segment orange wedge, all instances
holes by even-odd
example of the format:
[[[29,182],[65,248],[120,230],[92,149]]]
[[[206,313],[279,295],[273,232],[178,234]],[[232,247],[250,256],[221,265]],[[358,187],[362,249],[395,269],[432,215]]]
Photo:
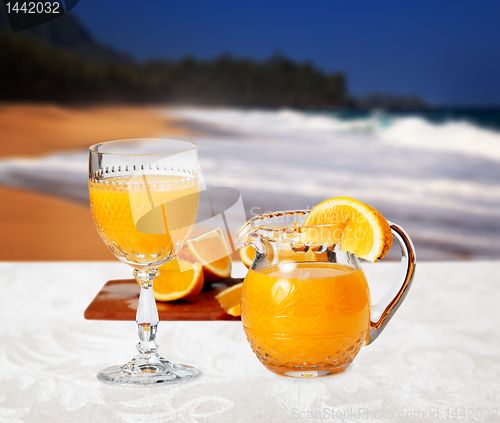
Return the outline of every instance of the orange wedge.
[[[240,306],[241,297],[243,282],[241,282],[223,290],[215,297],[219,303],[222,309],[223,309],[229,314],[233,316],[241,316],[241,304]]]
[[[255,248],[253,246],[249,245],[240,249],[239,252],[240,257],[243,263],[247,268],[251,267],[255,258],[256,252]]]
[[[234,316],[241,316],[241,304],[239,304],[233,307],[228,310],[227,311],[228,314]]]
[[[229,250],[221,230],[218,228],[210,232],[204,234],[196,239],[188,240],[186,244],[178,254],[179,258],[187,261],[200,263],[203,267],[205,281],[212,282],[228,278],[231,274],[232,265]]]
[[[192,263],[174,258],[159,268],[161,274],[155,278],[153,285],[153,291],[155,299],[159,301],[171,301],[196,295],[200,293],[203,287],[204,277],[201,265],[198,263]],[[181,269],[189,269],[181,271]]]
[[[347,197],[335,197],[319,204],[313,208],[306,218],[303,225],[332,225],[332,231],[329,238],[335,242],[341,241],[340,247],[344,251],[349,252],[361,258],[374,262],[384,257],[392,245],[392,233],[389,225],[383,216],[374,208],[357,200]]]

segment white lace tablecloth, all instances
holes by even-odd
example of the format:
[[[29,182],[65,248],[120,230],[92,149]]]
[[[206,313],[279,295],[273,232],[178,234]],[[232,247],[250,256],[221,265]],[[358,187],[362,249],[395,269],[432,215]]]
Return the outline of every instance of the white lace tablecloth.
[[[366,421],[372,422],[448,420],[500,421],[500,262],[418,262],[414,285],[405,302],[387,328],[375,343],[363,349],[349,369],[342,374],[326,378],[297,380],[278,376],[265,369],[253,354],[245,338],[240,322],[165,322],[160,325],[158,338],[162,353],[166,358],[195,366],[203,372],[197,380],[176,386],[141,389],[107,386],[97,380],[96,373],[106,366],[125,362],[135,355],[136,329],[134,322],[87,321],[83,317],[84,310],[106,280],[130,277],[130,268],[117,262],[88,262],[0,263],[2,302],[0,309],[0,422],[199,422]],[[379,263],[364,266],[375,299],[380,298],[397,274],[398,263]]]

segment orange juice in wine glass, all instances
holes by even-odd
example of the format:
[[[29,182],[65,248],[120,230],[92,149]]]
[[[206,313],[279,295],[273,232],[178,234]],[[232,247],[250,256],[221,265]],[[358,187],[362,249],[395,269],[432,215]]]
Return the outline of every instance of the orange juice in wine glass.
[[[195,220],[198,207],[198,179],[167,175],[149,175],[145,177],[115,177],[104,180],[89,181],[90,204],[95,224],[102,238],[118,257],[133,262],[144,263],[169,257],[178,240],[188,235]]]
[[[116,257],[134,268],[134,276],[141,285],[136,320],[140,341],[137,345],[138,354],[127,363],[106,368],[99,372],[97,376],[100,381],[109,384],[127,386],[158,386],[192,380],[200,373],[191,366],[168,361],[159,354],[156,339],[159,319],[153,292],[153,283],[159,272],[158,268],[173,258],[186,240],[196,221],[199,197],[199,168],[196,145],[190,142],[164,139],[133,139],[94,144],[89,150],[89,195],[94,222],[100,236]]]

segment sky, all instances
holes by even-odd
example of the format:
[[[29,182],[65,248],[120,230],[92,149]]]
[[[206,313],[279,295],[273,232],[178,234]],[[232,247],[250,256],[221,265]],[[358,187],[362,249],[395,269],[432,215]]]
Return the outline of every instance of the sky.
[[[126,0],[81,0],[71,13],[76,14],[98,40],[129,53],[140,61],[150,58],[178,58],[189,55],[201,58],[212,58],[225,53],[230,53],[235,56],[263,59],[277,51],[298,61],[310,60],[326,72],[341,71],[346,72],[350,93],[359,96],[375,93],[418,95],[430,103],[444,105],[500,105],[500,1],[496,0],[279,0],[228,1],[184,0],[164,0],[153,2],[141,2]]]

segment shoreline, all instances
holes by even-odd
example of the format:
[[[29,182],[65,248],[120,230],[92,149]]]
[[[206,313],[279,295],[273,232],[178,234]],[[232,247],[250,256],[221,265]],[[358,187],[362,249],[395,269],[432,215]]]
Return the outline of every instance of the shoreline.
[[[418,118],[395,119],[388,127],[381,122],[344,120],[321,115],[309,115],[288,110],[271,111],[210,108],[132,107],[67,109],[52,106],[16,105],[11,107],[10,113],[22,111],[21,117],[30,124],[14,128],[25,136],[15,147],[25,153],[30,145],[40,149],[39,140],[50,136],[51,143],[42,143],[45,152],[22,157],[8,155],[0,164],[0,183],[27,195],[10,200],[3,192],[4,207],[10,210],[41,207],[28,194],[43,195],[45,208],[62,207],[59,201],[88,210],[87,149],[91,143],[103,140],[102,135],[139,131],[141,136],[184,137],[198,144],[201,169],[208,186],[230,187],[240,191],[247,218],[266,211],[307,209],[327,198],[348,195],[373,206],[387,218],[400,224],[408,231],[416,246],[418,259],[437,260],[499,259],[500,249],[497,242],[500,195],[495,181],[500,180],[500,135],[466,124],[433,125]],[[12,211],[0,224],[0,230],[20,218]],[[71,223],[82,219],[69,210],[60,218]],[[5,117],[0,112],[0,133],[5,140]],[[76,122],[88,125],[82,133],[68,124]],[[90,231],[100,247],[102,243],[93,227]],[[399,260],[399,254],[395,249],[388,257]],[[66,117],[61,129],[61,116]],[[75,260],[86,258],[74,255]],[[108,139],[121,138],[111,135]]]
[[[121,106],[64,107],[56,105],[25,103],[0,103],[0,138],[3,142],[0,152],[0,159],[31,159],[59,153],[87,152],[89,146],[98,142],[115,139],[167,136],[179,137],[191,133],[182,125],[182,120],[158,113],[165,108]],[[0,189],[0,231],[3,241],[0,245],[0,260],[33,260],[116,260],[100,238],[94,226],[88,203],[64,199],[59,196],[43,193],[38,190],[1,184]]]
[[[0,103],[0,138],[4,141],[0,153],[0,159],[11,157],[37,157],[45,154],[61,152],[72,152],[79,149],[87,150],[90,145],[100,142],[118,139],[155,137],[167,135],[172,136],[181,136],[191,133],[183,124],[181,119],[159,113],[166,108],[150,106],[103,106],[67,107],[51,104],[19,103],[14,104]]]

